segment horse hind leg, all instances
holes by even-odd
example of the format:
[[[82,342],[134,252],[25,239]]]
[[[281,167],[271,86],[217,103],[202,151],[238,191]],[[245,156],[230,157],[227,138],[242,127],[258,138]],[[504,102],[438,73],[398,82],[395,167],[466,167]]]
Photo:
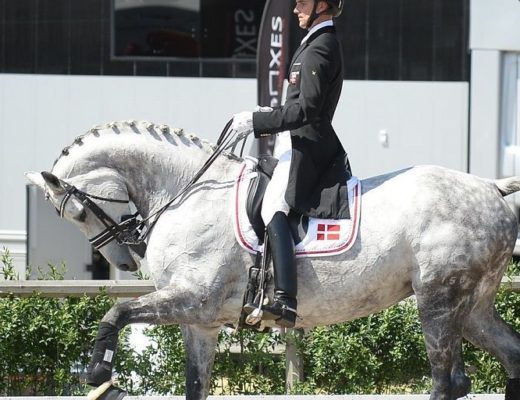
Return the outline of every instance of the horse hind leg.
[[[461,296],[457,296],[454,288],[449,287],[423,288],[415,290],[422,329],[425,340],[426,348],[432,371],[432,388],[430,400],[455,400],[468,394],[472,383],[465,373],[462,352],[462,328],[460,322],[462,316],[467,308],[467,300]]]
[[[479,348],[487,351],[498,359],[508,373],[509,379],[506,389],[506,393],[505,400],[516,400],[520,399],[520,334],[517,332],[502,319],[496,310],[492,301],[488,301],[486,305],[481,305],[471,311],[464,325],[463,330],[464,337]]]

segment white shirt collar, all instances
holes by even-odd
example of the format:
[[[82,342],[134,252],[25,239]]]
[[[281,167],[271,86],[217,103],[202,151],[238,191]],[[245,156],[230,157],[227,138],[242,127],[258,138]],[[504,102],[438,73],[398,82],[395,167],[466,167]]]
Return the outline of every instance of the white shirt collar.
[[[303,44],[308,40],[310,36],[318,30],[328,26],[334,26],[332,18],[328,20],[324,21],[314,26],[309,30],[307,35],[302,39],[301,44]]]

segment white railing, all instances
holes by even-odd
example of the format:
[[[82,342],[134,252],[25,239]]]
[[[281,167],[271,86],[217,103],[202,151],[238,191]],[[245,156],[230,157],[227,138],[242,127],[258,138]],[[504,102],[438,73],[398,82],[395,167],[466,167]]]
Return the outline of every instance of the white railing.
[[[0,281],[0,297],[12,294],[22,297],[26,297],[31,295],[36,292],[40,294],[44,297],[80,297],[84,295],[91,296],[99,295],[102,290],[112,297],[126,298],[131,297],[137,297],[154,291],[155,287],[151,281],[143,280],[14,280],[12,281]]]
[[[135,297],[149,293],[155,290],[153,283],[147,280],[56,280],[52,281],[44,280],[32,280],[0,281],[0,297],[12,294],[17,296],[24,297],[29,296],[36,292],[40,294],[44,297],[79,297],[83,295],[92,296],[97,296],[103,289],[110,297],[118,297],[122,298]],[[520,292],[520,276],[515,276],[510,278],[503,278],[501,286],[502,289],[516,292]]]

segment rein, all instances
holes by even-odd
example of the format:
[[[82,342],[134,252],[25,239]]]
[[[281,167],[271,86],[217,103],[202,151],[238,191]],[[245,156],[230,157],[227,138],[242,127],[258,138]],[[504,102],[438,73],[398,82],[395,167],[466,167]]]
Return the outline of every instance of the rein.
[[[131,202],[128,200],[113,199],[92,195],[78,189],[74,186],[62,181],[62,185],[67,189],[66,193],[60,204],[59,215],[63,218],[66,203],[73,196],[79,200],[84,206],[92,212],[105,227],[106,229],[89,240],[92,246],[98,250],[115,240],[120,245],[129,245],[139,256],[144,257],[146,249],[146,239],[157,222],[164,212],[179,198],[189,191],[193,186],[209,168],[220,154],[230,147],[233,152],[238,142],[245,138],[238,138],[233,144],[232,141],[235,131],[230,129],[233,120],[231,119],[226,125],[221,133],[217,142],[217,146],[214,151],[208,159],[187,185],[182,188],[174,198],[162,206],[155,212],[145,219],[139,219],[139,213],[124,217],[122,222],[117,223],[91,199],[95,199],[115,203],[121,203],[126,204]],[[154,219],[149,226],[145,226],[153,217]],[[243,141],[241,154],[245,145],[245,140]]]
[[[232,147],[232,151],[234,150],[237,143],[230,144],[234,131],[230,129],[233,119],[230,119],[223,129],[217,141],[217,146],[212,154],[200,169],[185,187],[179,191],[177,195],[163,206],[159,210],[152,214],[142,221],[143,225],[152,218],[155,217],[152,223],[149,225],[144,233],[140,235],[140,240],[144,241],[148,236],[151,231],[162,215],[178,198],[182,196],[193,187],[193,186],[209,168],[220,154],[227,148]]]

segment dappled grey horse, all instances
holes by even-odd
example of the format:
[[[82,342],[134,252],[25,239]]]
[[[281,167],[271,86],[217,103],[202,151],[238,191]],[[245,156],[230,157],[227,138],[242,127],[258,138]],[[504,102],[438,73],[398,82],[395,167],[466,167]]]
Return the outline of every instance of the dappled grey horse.
[[[432,372],[432,400],[456,399],[470,392],[470,381],[465,372],[462,350],[463,337],[494,355],[506,369],[510,379],[506,391],[506,399],[520,399],[520,336],[500,318],[494,307],[494,299],[511,256],[517,234],[517,220],[503,197],[520,189],[520,177],[493,181],[434,166],[422,166],[362,180],[362,208],[359,234],[352,248],[344,254],[328,257],[298,259],[298,327],[308,328],[351,320],[382,310],[415,294]],[[121,397],[121,392],[111,384],[112,358],[117,345],[118,331],[131,323],[180,324],[183,333],[187,352],[186,376],[187,399],[207,398],[218,330],[225,324],[238,324],[251,257],[236,241],[232,226],[232,192],[241,162],[235,155],[223,153],[192,188],[166,209],[149,234],[146,261],[157,290],[150,294],[114,305],[102,320],[94,351],[89,380],[108,399]],[[50,173],[27,173],[28,179],[43,189],[56,209],[101,248],[102,254],[114,265],[125,270],[137,270],[139,258],[130,246],[113,241],[102,244],[111,225],[131,213],[128,201],[132,202],[143,218],[153,215],[178,194],[213,151],[212,145],[179,131],[145,122],[118,122],[92,129],[63,150]],[[100,210],[110,218],[99,218]]]

